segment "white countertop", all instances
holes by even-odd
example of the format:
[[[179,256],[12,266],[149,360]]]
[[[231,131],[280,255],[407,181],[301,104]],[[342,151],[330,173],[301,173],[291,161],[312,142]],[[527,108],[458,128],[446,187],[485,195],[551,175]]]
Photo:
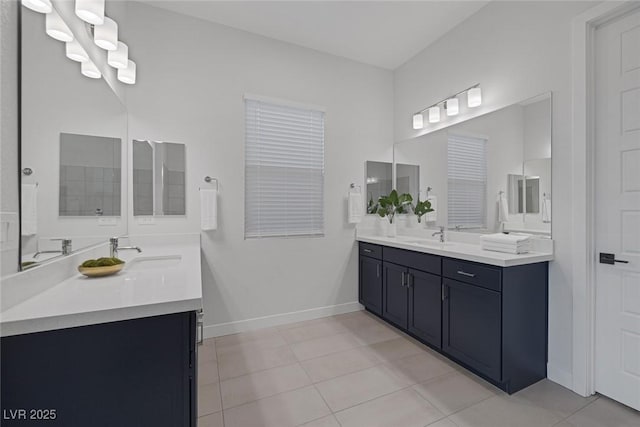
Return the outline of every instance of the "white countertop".
[[[0,315],[0,331],[2,336],[7,336],[109,322],[181,312],[199,310],[202,306],[202,295],[200,253],[200,245],[191,243],[185,244],[154,246],[140,245],[144,251],[138,255],[135,251],[121,251],[118,257],[126,261],[125,269],[115,275],[101,278],[87,278],[79,273],[32,296],[27,299],[7,308]],[[150,267],[140,268],[143,261],[166,256],[174,256],[174,262],[162,267]]]
[[[479,244],[474,244],[448,241],[442,244],[435,240],[421,238],[408,236],[387,237],[358,233],[357,240],[364,242],[441,256],[476,262],[503,267],[508,267],[535,263],[553,260],[553,253],[549,252],[530,252],[526,254],[513,254],[482,250]]]

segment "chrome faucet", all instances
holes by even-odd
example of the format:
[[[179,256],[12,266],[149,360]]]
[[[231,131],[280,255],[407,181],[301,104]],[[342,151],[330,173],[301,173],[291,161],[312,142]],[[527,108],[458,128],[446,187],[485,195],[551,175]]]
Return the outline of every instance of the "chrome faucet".
[[[445,242],[445,227],[443,226],[439,226],[439,231],[432,234],[432,237],[434,237],[438,235],[440,236],[440,242],[443,243]]]
[[[38,251],[33,255],[33,259],[36,259],[39,255],[43,254],[52,253],[58,253],[65,256],[71,254],[72,250],[72,240],[64,238],[62,239],[50,239],[56,241],[61,241],[61,250],[54,250]]]
[[[139,254],[140,253],[142,252],[142,249],[136,246],[120,247],[119,244],[119,238],[117,237],[113,237],[109,239],[110,258],[111,257],[113,258],[118,256],[118,251],[121,250],[137,250]]]

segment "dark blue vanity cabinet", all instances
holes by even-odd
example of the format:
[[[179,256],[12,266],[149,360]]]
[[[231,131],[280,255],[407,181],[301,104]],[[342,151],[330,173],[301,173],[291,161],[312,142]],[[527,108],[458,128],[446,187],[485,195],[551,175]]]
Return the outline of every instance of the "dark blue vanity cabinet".
[[[359,301],[362,305],[366,306],[368,310],[378,315],[382,315],[382,263],[381,259],[382,255],[382,248],[379,246],[360,243],[359,274]]]
[[[509,393],[513,393],[546,377],[547,349],[547,327],[548,263],[544,262],[504,268],[417,252],[360,242],[360,302],[369,310],[438,351],[483,377]],[[382,262],[382,283],[371,287],[372,280],[362,274],[364,262]]]
[[[1,388],[2,426],[127,427],[151,426],[158,427],[196,427],[197,419],[196,312],[187,312],[5,337],[1,338]]]

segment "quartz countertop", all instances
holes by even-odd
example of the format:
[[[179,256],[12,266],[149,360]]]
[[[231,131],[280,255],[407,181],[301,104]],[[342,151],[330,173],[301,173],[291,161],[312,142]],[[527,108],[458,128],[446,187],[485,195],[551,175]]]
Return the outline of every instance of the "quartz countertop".
[[[143,252],[139,254],[134,251],[121,251],[118,257],[126,261],[124,269],[115,275],[101,278],[88,278],[78,273],[4,310],[0,315],[0,331],[2,336],[7,336],[102,323],[181,312],[199,310],[202,306],[202,291],[199,241],[169,245],[141,245]]]
[[[451,241],[441,243],[437,240],[404,235],[395,237],[384,237],[373,234],[363,233],[359,232],[357,236],[358,241],[414,251],[458,259],[482,263],[502,267],[508,267],[535,263],[554,260],[553,252],[531,252],[524,254],[513,254],[483,250],[479,244],[475,244]]]

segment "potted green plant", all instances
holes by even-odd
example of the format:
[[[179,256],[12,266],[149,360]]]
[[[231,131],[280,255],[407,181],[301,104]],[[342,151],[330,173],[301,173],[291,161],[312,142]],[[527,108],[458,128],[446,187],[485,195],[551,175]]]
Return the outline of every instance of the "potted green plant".
[[[389,226],[387,230],[387,235],[390,237],[395,237],[396,233],[396,225],[394,221],[395,214],[405,212],[405,209],[410,207],[413,199],[411,195],[406,193],[399,195],[396,190],[392,190],[388,196],[381,196],[378,201],[378,215],[382,218],[387,218],[389,222]]]
[[[434,211],[431,206],[431,202],[428,200],[420,201],[419,198],[414,208],[414,212],[417,217],[418,223],[421,223],[421,218],[426,214]]]

